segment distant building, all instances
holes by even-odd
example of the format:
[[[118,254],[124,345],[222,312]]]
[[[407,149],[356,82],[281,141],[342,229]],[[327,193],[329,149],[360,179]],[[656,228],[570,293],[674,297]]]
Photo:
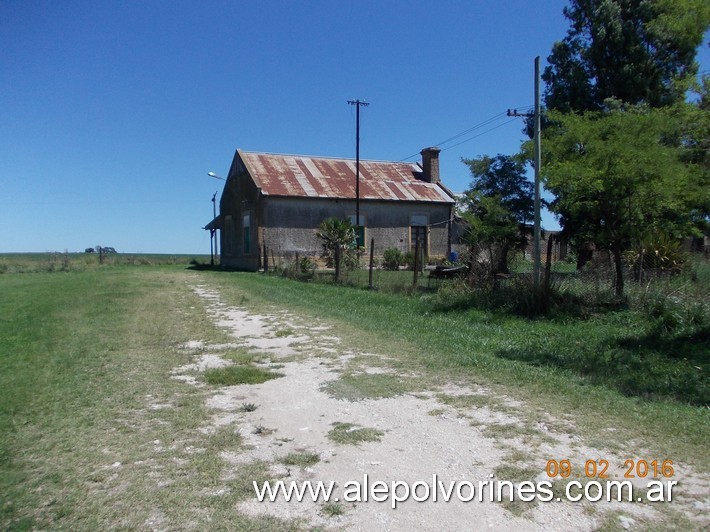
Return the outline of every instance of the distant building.
[[[221,197],[219,215],[205,229],[219,229],[221,248],[220,263],[225,266],[248,270],[263,268],[264,246],[269,259],[296,255],[315,257],[320,253],[321,246],[316,236],[317,229],[325,219],[332,217],[356,222],[356,160],[247,152],[237,149]],[[413,250],[418,240],[428,257],[445,257],[451,249],[451,222],[455,200],[452,193],[439,181],[439,148],[422,149],[422,163],[360,161],[360,225],[364,227],[363,243],[368,251],[371,238],[375,238],[375,252],[379,257],[386,248],[397,248],[405,252]]]

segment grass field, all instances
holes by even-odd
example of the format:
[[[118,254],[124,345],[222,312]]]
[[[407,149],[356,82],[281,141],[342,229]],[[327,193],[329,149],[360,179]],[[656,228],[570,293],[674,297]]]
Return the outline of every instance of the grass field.
[[[163,265],[189,264],[195,262],[209,264],[210,256],[200,255],[150,254],[120,254],[116,253],[104,254],[101,259],[97,253],[84,253],[52,252],[50,253],[18,253],[0,254],[0,274],[7,273],[29,273],[83,271],[94,269],[100,267],[131,265],[144,265],[148,266]]]
[[[121,266],[74,273],[38,273],[0,276],[0,419],[0,528],[13,530],[52,529],[160,528],[161,522],[182,523],[185,528],[259,529],[284,526],[274,521],[254,522],[233,513],[233,501],[210,495],[209,488],[218,484],[224,469],[217,452],[241,448],[237,433],[203,434],[196,430],[207,416],[200,392],[170,378],[170,370],[190,360],[189,354],[177,347],[190,339],[225,340],[206,318],[200,302],[185,285],[191,274],[184,266],[138,267]],[[234,492],[248,494],[256,471],[232,481]],[[163,453],[164,460],[155,461],[156,452]],[[205,449],[200,454],[191,453],[191,449]]]
[[[682,380],[695,373],[696,398],[707,389],[708,343],[678,340],[658,347],[651,336],[653,323],[635,311],[612,311],[587,319],[531,320],[469,308],[445,308],[432,292],[408,296],[319,283],[300,283],[279,277],[256,274],[187,270],[187,257],[179,264],[133,266],[126,261],[103,267],[35,269],[38,273],[0,275],[0,525],[4,529],[87,529],[160,527],[162,523],[183,523],[185,529],[287,529],[299,525],[266,519],[256,521],[234,513],[234,498],[215,497],[210,490],[221,483],[224,463],[217,457],[220,451],[239,453],[242,443],[233,430],[207,434],[197,430],[206,416],[202,391],[169,378],[171,369],[191,361],[190,352],[179,347],[193,338],[222,343],[228,338],[208,320],[202,302],[188,287],[199,282],[217,288],[226,303],[260,309],[273,305],[328,321],[352,346],[392,357],[395,368],[418,371],[423,382],[482,383],[496,392],[524,400],[532,409],[573,417],[580,436],[591,445],[614,448],[635,456],[640,448],[654,453],[649,459],[669,459],[709,472],[710,413],[705,405],[692,406],[682,397]],[[229,481],[234,497],[250,497],[250,480],[264,477],[257,464]],[[51,259],[31,257],[43,265]],[[0,264],[13,262],[3,255]]]

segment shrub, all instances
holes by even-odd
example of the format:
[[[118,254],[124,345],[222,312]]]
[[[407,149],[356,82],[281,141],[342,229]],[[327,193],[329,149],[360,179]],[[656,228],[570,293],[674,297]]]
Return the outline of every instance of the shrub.
[[[384,251],[383,256],[382,266],[385,270],[394,271],[399,269],[403,262],[404,256],[400,250],[396,248],[388,248]]]
[[[295,258],[288,259],[281,271],[281,275],[288,278],[296,280],[305,281],[312,279],[315,275],[316,263],[309,257],[305,256],[299,259]]]
[[[688,255],[683,249],[681,242],[664,233],[653,233],[640,240],[636,246],[625,254],[625,258],[632,268],[635,280],[641,280],[644,275],[653,274],[657,276],[678,274],[685,269],[688,259]]]
[[[415,260],[415,256],[413,251],[409,251],[403,255],[403,262],[409,270],[414,270]]]

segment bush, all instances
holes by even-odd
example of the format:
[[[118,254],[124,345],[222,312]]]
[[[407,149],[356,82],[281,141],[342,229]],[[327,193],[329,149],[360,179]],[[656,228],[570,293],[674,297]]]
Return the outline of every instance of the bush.
[[[395,248],[387,248],[383,254],[382,266],[385,270],[394,271],[398,270],[402,264],[404,259],[404,255],[399,249]]]
[[[626,252],[624,256],[632,268],[635,280],[640,280],[650,274],[654,276],[673,275],[681,273],[686,267],[689,257],[683,249],[681,241],[673,238],[664,233],[654,233],[641,240],[633,249]]]
[[[316,264],[310,257],[305,256],[297,260],[294,258],[288,260],[281,271],[281,275],[288,278],[301,281],[311,280],[315,274]]]

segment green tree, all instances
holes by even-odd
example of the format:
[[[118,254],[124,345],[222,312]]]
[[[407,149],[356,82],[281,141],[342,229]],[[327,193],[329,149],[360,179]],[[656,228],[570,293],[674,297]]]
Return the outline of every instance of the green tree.
[[[564,8],[564,14],[571,24],[566,36],[562,41],[555,43],[542,77],[546,84],[545,103],[548,108],[564,112],[576,111],[601,110],[609,97],[633,104],[645,103],[653,107],[667,106],[682,100],[697,72],[696,51],[710,23],[710,4],[705,0],[571,0],[570,6]]]
[[[463,198],[464,218],[470,227],[466,238],[470,245],[480,244],[486,249],[494,272],[509,273],[508,257],[511,250],[523,246],[526,241],[522,229],[526,222],[530,222],[534,216],[533,185],[526,178],[524,161],[519,157],[498,154],[496,157],[484,156],[474,159],[463,159],[464,163],[469,166],[473,181]]]
[[[464,241],[469,247],[472,256],[472,260],[483,259],[487,277],[492,281],[496,273],[508,273],[508,255],[511,247],[524,241],[519,226],[514,216],[501,202],[499,197],[489,197],[473,192],[468,197],[472,204],[472,209],[463,211],[460,215],[467,225],[467,230],[464,236]]]
[[[611,250],[616,271],[614,286],[618,295],[623,295],[624,287],[622,253],[651,232],[666,234],[677,238],[686,236],[706,213],[702,213],[708,197],[707,173],[697,164],[682,160],[686,152],[682,114],[688,112],[684,103],[673,108],[652,110],[646,107],[619,108],[603,112],[587,112],[582,115],[551,113],[551,117],[559,126],[547,131],[543,143],[545,164],[542,169],[547,188],[557,197],[550,206],[560,217],[565,230],[580,240],[593,242],[598,248]]]

